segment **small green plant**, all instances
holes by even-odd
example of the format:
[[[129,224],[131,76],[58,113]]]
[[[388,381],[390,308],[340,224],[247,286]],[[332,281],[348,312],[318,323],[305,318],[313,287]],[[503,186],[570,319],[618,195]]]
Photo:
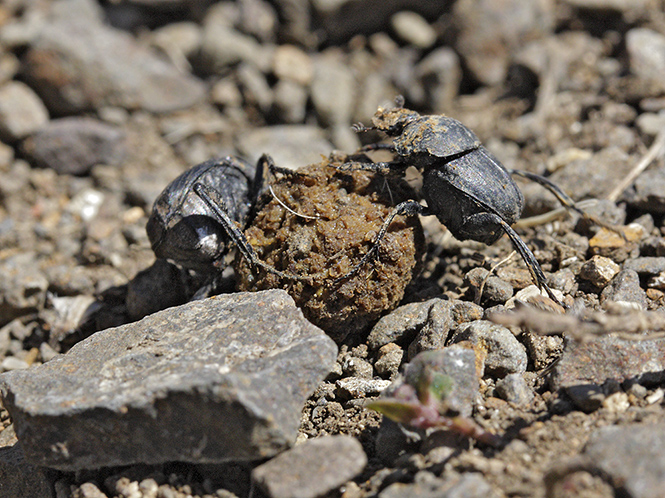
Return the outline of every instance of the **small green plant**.
[[[452,377],[435,371],[430,367],[424,367],[417,378],[415,385],[404,383],[395,389],[391,396],[379,399],[368,403],[366,407],[381,413],[393,421],[421,429],[436,428],[445,428],[492,446],[499,446],[500,437],[483,429],[471,419],[455,414],[450,414],[446,399],[452,391],[455,382]]]

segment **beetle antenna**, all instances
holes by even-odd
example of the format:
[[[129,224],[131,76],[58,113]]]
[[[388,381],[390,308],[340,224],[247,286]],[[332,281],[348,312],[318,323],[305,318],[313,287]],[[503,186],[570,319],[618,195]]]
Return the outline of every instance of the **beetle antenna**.
[[[351,126],[351,129],[355,132],[364,132],[371,131],[375,129],[375,127],[368,127],[361,123],[356,123]]]
[[[278,173],[286,176],[301,176],[303,174],[291,169],[276,166],[272,157],[267,154],[263,154],[259,160],[257,166],[257,170],[263,171],[267,168],[272,178],[274,178]],[[282,207],[296,216],[301,218],[313,220],[315,219],[319,219],[319,216],[310,216],[299,213],[292,209],[276,195],[271,182],[269,182],[268,189],[272,196]]]
[[[271,184],[268,187],[271,194],[274,199],[285,209],[297,217],[310,220],[315,220],[321,218],[318,216],[311,216],[302,214],[297,212],[284,203],[276,194]]]

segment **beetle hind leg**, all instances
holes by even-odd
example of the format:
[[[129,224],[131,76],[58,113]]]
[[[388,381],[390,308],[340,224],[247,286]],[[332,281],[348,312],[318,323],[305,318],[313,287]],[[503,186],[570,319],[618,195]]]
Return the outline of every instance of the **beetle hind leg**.
[[[397,216],[404,216],[427,215],[429,214],[426,208],[415,200],[408,200],[397,205],[384,221],[370,249],[361,259],[352,270],[341,276],[335,279],[334,284],[350,278],[357,274],[364,265],[368,263],[370,259],[374,257],[378,251],[381,242],[385,236],[389,227]]]
[[[544,290],[553,301],[559,305],[563,306],[546,282],[546,278],[540,265],[533,253],[519,235],[514,231],[510,225],[497,215],[492,213],[485,213],[492,222],[498,224],[509,237],[515,249],[520,255],[525,263],[530,273],[533,280],[540,290]]]
[[[566,209],[573,211],[592,223],[596,225],[607,229],[619,234],[625,239],[625,235],[621,228],[608,223],[586,212],[578,206],[574,200],[569,196],[558,186],[553,182],[543,176],[520,170],[508,170],[511,175],[519,176],[539,184],[551,192]]]

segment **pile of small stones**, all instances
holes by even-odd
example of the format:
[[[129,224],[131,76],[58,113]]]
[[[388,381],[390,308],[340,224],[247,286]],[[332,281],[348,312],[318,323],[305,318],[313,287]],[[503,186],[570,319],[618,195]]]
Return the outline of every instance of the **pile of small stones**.
[[[552,317],[563,311],[540,295],[506,237],[492,246],[453,240],[436,219],[422,219],[428,248],[421,273],[409,284],[399,305],[336,341],[306,319],[294,299],[280,288],[238,293],[232,264],[223,271],[213,297],[199,300],[200,277],[154,255],[145,228],[154,200],[174,177],[211,157],[240,156],[253,164],[267,151],[281,167],[296,168],[318,163],[335,148],[350,153],[383,137],[352,132],[351,123],[369,123],[378,106],[390,106],[399,93],[421,114],[448,114],[465,123],[506,166],[545,175],[575,199],[594,217],[623,228],[624,236],[567,214],[533,218],[560,206],[541,186],[519,182],[527,203],[519,231],[568,307],[565,316],[587,326],[592,312],[633,325],[658,322],[665,305],[665,27],[660,0],[419,1],[415,0],[197,0],[98,2],[94,0],[8,0],[0,10],[0,496],[41,498],[304,497],[340,496],[347,498],[566,496],[656,498],[665,486],[665,340],[651,334],[627,337],[625,333],[579,338],[573,329],[539,334],[536,325],[505,325],[497,316],[528,306]],[[455,382],[447,408],[501,437],[496,449],[445,430],[423,431],[396,424],[365,408],[366,402],[404,382],[404,369],[434,350],[438,367]]]

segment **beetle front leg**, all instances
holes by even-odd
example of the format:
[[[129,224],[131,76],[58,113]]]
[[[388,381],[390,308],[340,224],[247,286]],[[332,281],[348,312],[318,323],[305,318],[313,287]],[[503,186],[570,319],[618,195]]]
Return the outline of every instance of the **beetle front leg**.
[[[409,216],[422,215],[426,216],[430,214],[425,207],[414,200],[410,200],[398,204],[383,223],[369,251],[362,257],[360,261],[353,269],[342,276],[335,279],[334,283],[336,284],[343,280],[353,277],[378,251],[381,241],[385,236],[389,227],[397,216]]]
[[[216,220],[220,223],[234,244],[252,266],[259,267],[284,279],[295,280],[310,281],[318,275],[301,276],[283,272],[269,265],[260,259],[253,248],[249,243],[244,234],[242,233],[224,210],[224,203],[219,193],[214,189],[202,183],[196,183],[193,187],[195,192],[208,206],[214,215]]]
[[[391,152],[395,152],[395,148],[394,144],[390,143],[380,142],[382,143],[375,143],[364,145],[357,151],[362,153],[367,152],[378,150],[387,150]]]
[[[401,164],[397,162],[347,162],[335,167],[339,171],[345,172],[354,171],[369,171],[385,175],[389,174],[396,171],[402,172],[404,168],[402,168]]]

